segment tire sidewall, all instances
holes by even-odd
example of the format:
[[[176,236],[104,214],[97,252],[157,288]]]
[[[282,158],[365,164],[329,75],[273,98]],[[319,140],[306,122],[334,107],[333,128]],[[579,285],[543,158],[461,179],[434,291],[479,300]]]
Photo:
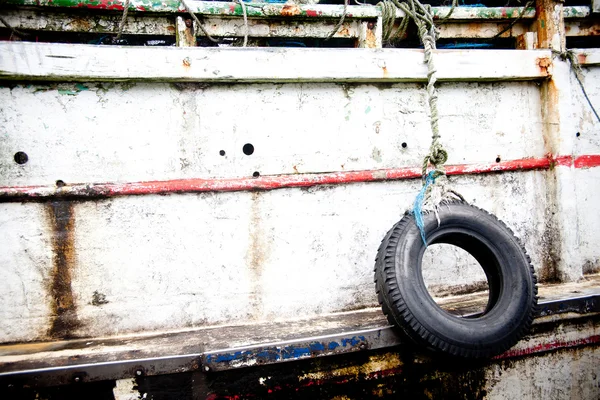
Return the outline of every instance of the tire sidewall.
[[[524,327],[531,319],[532,308],[535,303],[535,278],[532,273],[529,260],[520,243],[508,228],[493,216],[475,207],[462,203],[453,203],[439,207],[440,225],[433,214],[424,214],[424,227],[427,239],[432,238],[432,243],[440,234],[451,235],[455,232],[469,235],[488,248],[497,260],[493,266],[487,265],[488,280],[496,280],[499,287],[495,304],[483,316],[475,318],[461,318],[450,314],[439,307],[428,292],[422,275],[421,262],[426,249],[412,215],[404,217],[412,219],[412,223],[405,224],[405,228],[400,236],[395,249],[395,273],[396,283],[406,309],[402,316],[397,313],[396,318],[404,319],[409,314],[414,321],[403,321],[403,328],[410,331],[411,337],[415,336],[426,341],[427,345],[439,348],[451,346],[463,352],[487,351],[499,352],[513,345],[519,338]]]

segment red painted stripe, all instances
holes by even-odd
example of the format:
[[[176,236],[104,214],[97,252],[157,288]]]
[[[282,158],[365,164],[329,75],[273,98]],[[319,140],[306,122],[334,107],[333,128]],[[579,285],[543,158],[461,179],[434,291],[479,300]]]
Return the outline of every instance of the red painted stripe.
[[[270,190],[283,188],[306,187],[321,185],[330,185],[391,180],[412,179],[421,178],[421,168],[404,167],[392,169],[336,172],[329,173],[265,176],[253,178],[203,179],[190,179],[125,183],[78,184],[69,185],[59,188],[52,186],[18,187],[0,187],[0,201],[5,201],[53,197],[76,197],[81,198],[108,197],[124,195],[136,195],[157,194],[255,190]],[[541,158],[531,158],[483,164],[447,165],[446,170],[448,175],[484,174],[498,172],[548,169],[557,165],[566,166],[573,165],[577,168],[586,168],[600,166],[600,155],[588,155],[579,157],[574,160],[572,156],[564,156]]]
[[[589,168],[596,167],[600,166],[600,155],[585,155],[577,157],[574,161],[574,164],[575,168]]]
[[[600,335],[595,335],[591,337],[569,341],[559,341],[547,343],[542,343],[531,347],[520,349],[513,349],[493,358],[495,359],[502,359],[525,356],[554,350],[564,348],[568,348],[596,344],[600,344]]]

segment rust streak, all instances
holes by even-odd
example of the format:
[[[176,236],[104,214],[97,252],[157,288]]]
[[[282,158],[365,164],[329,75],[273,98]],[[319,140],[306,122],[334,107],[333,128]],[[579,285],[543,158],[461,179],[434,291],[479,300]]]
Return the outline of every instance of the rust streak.
[[[53,267],[49,287],[49,291],[52,298],[52,313],[53,319],[47,334],[50,338],[73,338],[73,330],[80,326],[77,315],[72,288],[72,272],[75,262],[74,225],[73,204],[69,201],[54,201],[47,204],[48,215],[52,228]]]
[[[284,16],[294,16],[299,15],[301,14],[301,10],[299,6],[295,4],[285,4],[282,9],[281,11],[281,15]]]
[[[260,210],[261,210],[262,194],[259,192],[253,192],[251,196],[250,216],[248,234],[249,232],[249,242],[245,256],[252,287],[251,301],[252,307],[252,317],[257,320],[261,318],[264,310],[263,299],[263,289],[262,278],[264,265],[268,259],[270,250],[270,240],[266,238],[267,233],[263,230],[263,223]]]
[[[388,72],[387,67],[383,66],[385,67],[382,67],[383,75],[384,78],[388,77],[389,73]]]
[[[541,58],[537,58],[536,62],[541,71],[544,76],[550,76],[551,74],[552,59],[548,57],[543,57]]]
[[[350,37],[350,32],[348,27],[347,26],[343,26],[337,33],[338,33],[338,36],[346,37]]]
[[[376,48],[377,46],[377,39],[375,34],[373,30],[371,29],[367,29],[366,34],[366,47],[369,48]]]

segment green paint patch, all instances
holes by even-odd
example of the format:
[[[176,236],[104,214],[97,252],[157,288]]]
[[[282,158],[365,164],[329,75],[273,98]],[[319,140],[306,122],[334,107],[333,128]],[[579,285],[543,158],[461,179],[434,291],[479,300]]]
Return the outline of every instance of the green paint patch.
[[[365,110],[365,114],[367,114],[371,112],[371,108],[372,107],[368,106],[367,107]]]
[[[70,87],[59,87],[57,90],[59,94],[64,95],[76,95],[82,91],[86,91],[90,89],[89,88],[81,83],[76,83],[72,88]]]

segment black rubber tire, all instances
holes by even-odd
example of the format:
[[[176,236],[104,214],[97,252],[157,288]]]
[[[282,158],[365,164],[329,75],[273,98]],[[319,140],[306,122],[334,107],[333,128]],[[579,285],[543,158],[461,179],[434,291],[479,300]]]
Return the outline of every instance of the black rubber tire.
[[[397,326],[407,337],[431,350],[461,357],[474,358],[490,357],[501,353],[513,346],[530,328],[537,306],[537,282],[530,259],[521,243],[506,225],[485,211],[457,200],[439,207],[440,226],[433,212],[424,215],[424,226],[428,244],[445,243],[460,247],[471,254],[483,268],[487,277],[489,289],[489,301],[484,313],[475,317],[463,318],[448,313],[437,305],[427,290],[422,276],[421,263],[426,247],[422,240],[413,215],[408,213],[386,234],[379,248],[375,264],[375,284],[379,302],[390,323]]]

